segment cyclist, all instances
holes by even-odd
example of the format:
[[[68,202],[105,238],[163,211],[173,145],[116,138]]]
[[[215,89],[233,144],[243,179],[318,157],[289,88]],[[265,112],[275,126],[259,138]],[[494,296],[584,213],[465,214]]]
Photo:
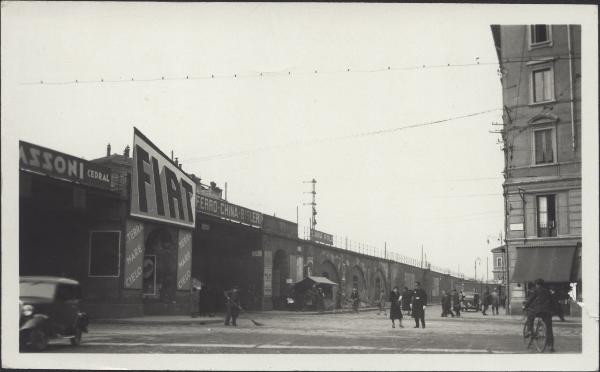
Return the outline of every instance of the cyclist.
[[[537,279],[535,282],[535,289],[530,297],[525,304],[523,309],[527,311],[527,326],[529,334],[531,334],[535,317],[540,317],[546,325],[546,346],[550,352],[554,352],[554,344],[552,324],[552,317],[555,307],[553,297],[548,289],[544,288],[544,279]]]

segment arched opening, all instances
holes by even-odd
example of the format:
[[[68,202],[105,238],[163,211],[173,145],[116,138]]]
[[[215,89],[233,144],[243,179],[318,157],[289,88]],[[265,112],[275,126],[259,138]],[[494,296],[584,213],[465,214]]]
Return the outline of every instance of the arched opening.
[[[326,301],[326,307],[332,306],[339,307],[340,303],[340,287],[339,289],[340,282],[338,272],[332,261],[326,260],[320,264],[320,273],[319,275],[327,278],[333,282],[338,284],[338,286],[323,286],[324,293]]]
[[[348,299],[353,288],[357,288],[360,296],[361,302],[368,302],[368,296],[366,282],[364,274],[362,270],[359,266],[353,266],[347,274],[346,287],[347,297]]]
[[[176,244],[171,233],[166,228],[156,228],[151,231],[146,240],[143,267],[143,293],[148,302],[154,302],[171,303],[175,301],[176,291],[177,267],[177,253]]]
[[[287,274],[289,272],[288,263],[288,254],[283,250],[277,250],[273,256],[272,287],[272,295],[273,307],[276,309],[284,309],[286,306],[286,300],[290,291],[290,285],[286,284]]]
[[[387,292],[392,288],[388,288],[387,285],[384,274],[383,273],[380,269],[377,269],[374,275],[374,277],[371,295],[371,300],[374,301],[378,299],[380,295],[381,290],[383,290],[385,294]]]

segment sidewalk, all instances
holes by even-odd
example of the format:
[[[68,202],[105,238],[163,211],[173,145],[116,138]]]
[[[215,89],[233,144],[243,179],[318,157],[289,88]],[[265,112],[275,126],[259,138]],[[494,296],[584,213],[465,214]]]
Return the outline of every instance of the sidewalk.
[[[224,322],[224,313],[218,313],[213,317],[192,317],[188,315],[157,315],[126,318],[120,318],[90,319],[90,323],[95,324],[112,324],[135,325],[140,325],[189,324],[197,324],[201,325],[210,324],[219,324]],[[262,315],[275,316],[313,315],[352,313],[352,309],[338,309],[334,311],[330,310],[321,312],[313,311],[284,311],[280,310],[262,311],[248,311],[246,317],[256,315],[259,317]],[[377,307],[369,307],[365,308],[361,308],[359,312],[372,311],[377,310]]]
[[[213,317],[197,317],[193,318],[188,315],[160,315],[125,318],[103,319],[90,319],[91,324],[112,324],[135,325],[170,325],[193,324],[201,325],[212,324],[222,324],[224,320],[224,313],[218,313]],[[329,310],[321,312],[313,311],[287,311],[281,310],[259,311],[252,311],[240,315],[243,317],[250,318],[255,317],[259,319],[267,317],[318,315],[347,314],[353,313],[352,309],[348,308]],[[480,322],[500,321],[505,322],[514,322],[521,323],[525,321],[523,315],[505,315],[502,310],[499,315],[491,315],[491,312],[485,316],[480,312],[461,312],[461,317],[457,317],[453,318],[449,317],[444,319],[469,322],[473,321]],[[441,305],[429,305],[426,310],[426,319],[441,319]],[[561,322],[557,319],[552,323],[567,325],[581,325],[581,318],[575,317],[566,317],[566,322]],[[360,313],[377,311],[378,307],[364,307],[360,309]]]

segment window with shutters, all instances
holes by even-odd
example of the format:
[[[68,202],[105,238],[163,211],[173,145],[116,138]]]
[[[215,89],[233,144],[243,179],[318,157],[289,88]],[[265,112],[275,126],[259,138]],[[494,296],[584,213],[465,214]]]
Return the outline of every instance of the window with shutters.
[[[529,43],[530,49],[548,46],[552,46],[552,29],[550,25],[543,25],[538,24],[534,25],[529,25]]]
[[[538,237],[555,237],[557,232],[556,229],[557,224],[556,221],[556,210],[555,195],[541,195],[537,197],[537,233]]]
[[[531,70],[530,81],[530,104],[534,104],[545,103],[554,101],[554,71],[552,65],[545,64],[545,65]]]
[[[556,162],[555,150],[556,148],[554,132],[554,128],[544,128],[544,129],[533,130],[533,136],[534,158],[535,164],[548,164]]]

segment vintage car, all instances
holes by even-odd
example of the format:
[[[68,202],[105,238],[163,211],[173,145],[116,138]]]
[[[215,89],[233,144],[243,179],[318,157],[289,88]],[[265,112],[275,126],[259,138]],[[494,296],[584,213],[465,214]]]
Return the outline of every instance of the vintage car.
[[[58,338],[70,339],[70,344],[76,346],[81,343],[82,333],[88,331],[87,327],[89,322],[86,314],[79,310],[79,302],[81,298],[81,288],[78,282],[74,280],[60,277],[36,276],[20,277],[20,320],[19,324],[20,336],[20,347],[40,351],[47,347],[49,339]]]
[[[480,297],[479,293],[475,292],[464,292],[461,301],[461,311],[465,312],[468,311],[479,311],[480,305]]]

